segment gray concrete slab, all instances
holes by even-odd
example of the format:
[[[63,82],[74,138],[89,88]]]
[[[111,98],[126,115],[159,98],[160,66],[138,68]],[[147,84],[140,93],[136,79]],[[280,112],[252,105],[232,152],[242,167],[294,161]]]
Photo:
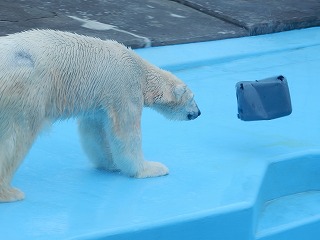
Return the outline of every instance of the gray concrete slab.
[[[269,1],[261,0],[211,0],[173,0],[212,16],[245,28],[248,30],[250,35],[264,34],[295,29],[317,26],[320,25],[320,0],[267,0]]]
[[[70,0],[41,1],[43,0],[16,1],[13,3],[8,0],[0,0],[0,35],[16,32],[33,28],[49,28],[74,32],[99,37],[105,39],[114,39],[134,48],[149,46],[155,46],[213,40],[244,36],[248,34],[245,29],[234,25],[191,8],[175,2],[166,0],[159,1],[155,0],[142,0],[94,1]]]
[[[34,28],[48,28],[72,32],[99,37],[103,39],[113,39],[135,48],[213,40],[269,33],[294,29],[316,26],[320,26],[320,0],[272,0],[268,1],[260,0],[166,0],[159,1],[155,0],[119,0],[115,1],[109,0],[102,1],[94,0],[89,1],[83,0],[14,0],[0,0],[0,36]]]

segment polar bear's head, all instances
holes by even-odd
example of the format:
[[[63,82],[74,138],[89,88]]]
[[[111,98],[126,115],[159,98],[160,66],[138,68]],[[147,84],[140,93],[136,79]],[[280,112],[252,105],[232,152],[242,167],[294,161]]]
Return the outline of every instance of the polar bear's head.
[[[146,90],[144,95],[145,99],[145,105],[154,109],[168,118],[172,120],[192,120],[197,118],[201,113],[194,99],[194,95],[187,85],[175,76],[169,72],[163,70],[157,69],[158,71],[153,71],[148,75],[147,79]]]

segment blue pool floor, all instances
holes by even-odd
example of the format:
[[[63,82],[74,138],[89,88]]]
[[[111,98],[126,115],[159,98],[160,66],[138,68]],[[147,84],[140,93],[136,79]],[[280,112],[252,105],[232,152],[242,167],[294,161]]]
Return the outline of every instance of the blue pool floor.
[[[202,114],[198,119],[188,122],[171,122],[149,108],[144,110],[142,123],[143,133],[143,148],[146,159],[162,162],[170,168],[170,174],[164,177],[148,179],[132,179],[117,173],[108,173],[94,169],[82,151],[77,133],[76,122],[72,120],[58,123],[40,136],[15,176],[13,184],[25,192],[27,198],[22,202],[0,204],[0,239],[142,239],[189,240],[200,239],[236,240],[320,239],[320,86],[320,27],[281,33],[227,40],[136,50],[140,55],[155,64],[172,71],[187,83],[193,91]],[[283,74],[288,80],[291,95],[293,111],[290,116],[269,121],[244,122],[237,119],[237,106],[234,85],[239,81],[260,79]]]

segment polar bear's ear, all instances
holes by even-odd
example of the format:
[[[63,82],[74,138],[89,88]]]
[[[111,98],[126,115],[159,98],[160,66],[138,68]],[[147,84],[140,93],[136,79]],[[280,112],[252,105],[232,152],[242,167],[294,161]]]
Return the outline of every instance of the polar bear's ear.
[[[177,85],[174,90],[174,94],[177,100],[180,100],[185,92],[186,92],[186,86],[182,85]]]

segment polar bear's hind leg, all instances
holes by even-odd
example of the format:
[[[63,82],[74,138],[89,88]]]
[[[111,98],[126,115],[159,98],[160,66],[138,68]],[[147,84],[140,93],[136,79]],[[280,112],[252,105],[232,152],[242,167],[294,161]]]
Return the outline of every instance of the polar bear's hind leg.
[[[33,142],[38,132],[39,131],[32,131],[29,127],[25,126],[20,126],[14,123],[8,128],[7,132],[0,136],[0,202],[9,202],[21,200],[24,198],[24,194],[19,190],[15,188],[11,187],[10,183],[16,170],[27,153]],[[0,126],[2,130],[3,126]]]
[[[0,187],[0,202],[11,202],[23,200],[24,198],[25,197],[23,192],[22,192],[18,189],[6,186],[7,187]]]

